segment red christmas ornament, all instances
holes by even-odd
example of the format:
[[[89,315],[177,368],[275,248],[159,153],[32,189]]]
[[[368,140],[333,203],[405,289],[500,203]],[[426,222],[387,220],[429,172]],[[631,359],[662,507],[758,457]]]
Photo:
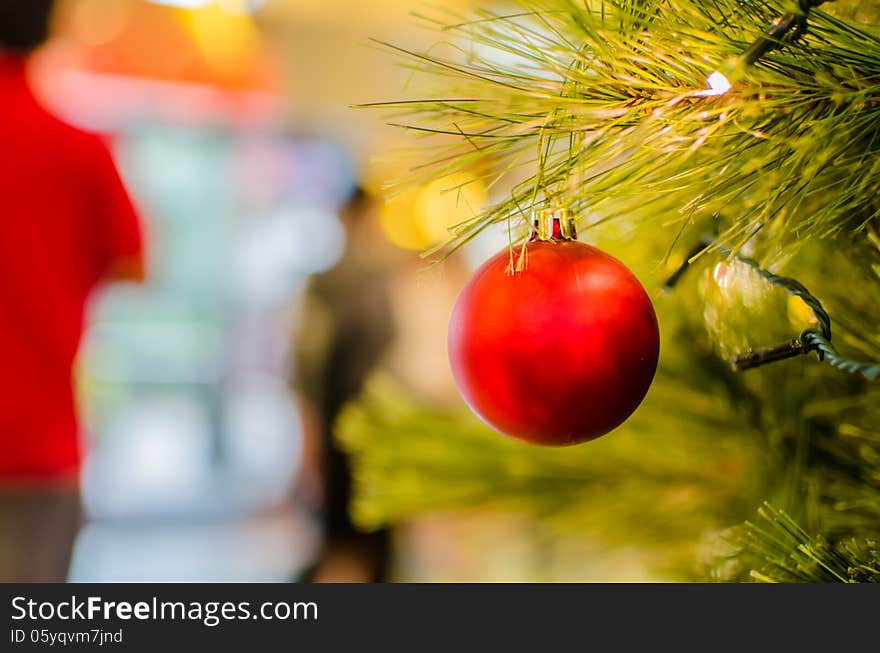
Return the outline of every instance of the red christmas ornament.
[[[452,314],[448,342],[450,363],[458,390],[471,408],[488,425],[508,436],[540,445],[563,446],[595,439],[617,427],[632,414],[644,397],[655,374],[659,353],[659,334],[657,320],[650,299],[638,280],[620,261],[594,247],[576,241],[573,220],[566,210],[542,211],[527,250],[527,262],[522,271],[509,272],[509,250],[502,251],[483,265],[461,291]]]

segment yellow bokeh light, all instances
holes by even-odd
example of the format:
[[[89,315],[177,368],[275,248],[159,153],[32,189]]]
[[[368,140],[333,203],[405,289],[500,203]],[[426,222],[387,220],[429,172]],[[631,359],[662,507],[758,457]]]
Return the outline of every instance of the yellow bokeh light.
[[[815,316],[809,306],[802,300],[794,295],[787,298],[787,316],[791,325],[797,329],[802,329],[807,325],[816,323]]]
[[[454,225],[475,216],[487,205],[487,191],[483,182],[472,175],[464,173],[456,173],[436,180],[422,187],[409,190],[386,201],[381,212],[381,221],[383,230],[389,240],[396,245],[408,249],[421,250],[441,243],[450,236],[450,230]]]
[[[218,1],[196,9],[182,11],[183,19],[205,59],[214,70],[222,75],[237,75],[251,66],[258,52],[260,40],[259,32],[251,16],[245,12],[246,6],[242,0],[234,0],[241,5],[238,11],[230,11],[231,0],[221,5]]]
[[[420,250],[425,248],[425,238],[418,228],[415,216],[415,206],[418,189],[405,191],[384,202],[380,215],[380,219],[383,232],[388,240],[396,246],[407,249]]]

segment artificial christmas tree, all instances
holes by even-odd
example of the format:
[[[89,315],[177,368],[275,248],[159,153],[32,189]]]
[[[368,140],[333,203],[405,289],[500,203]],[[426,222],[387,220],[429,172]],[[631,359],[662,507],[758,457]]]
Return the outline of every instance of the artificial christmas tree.
[[[405,183],[422,183],[451,172],[477,170],[498,198],[487,210],[456,226],[444,252],[454,251],[498,224],[510,232],[510,258],[528,266],[530,215],[561,203],[576,211],[581,238],[627,263],[656,301],[662,341],[657,377],[643,404],[613,436],[563,451],[532,448],[495,437],[463,410],[447,412],[407,398],[380,380],[342,417],[342,440],[358,461],[356,516],[365,527],[403,520],[432,510],[476,505],[529,512],[561,538],[600,532],[608,542],[640,542],[659,551],[658,563],[679,578],[880,581],[880,365],[880,85],[880,7],[877,3],[756,0],[545,0],[504,11],[479,10],[471,17],[446,16],[433,21],[440,45],[415,53],[394,48],[410,66],[438,82],[430,96],[383,104],[397,123],[438,139],[418,149],[419,165]]]

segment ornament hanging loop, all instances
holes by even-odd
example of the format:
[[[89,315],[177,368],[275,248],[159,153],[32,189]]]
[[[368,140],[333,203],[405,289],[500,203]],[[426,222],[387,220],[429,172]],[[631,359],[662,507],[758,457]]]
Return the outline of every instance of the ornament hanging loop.
[[[577,240],[577,234],[575,220],[569,208],[542,209],[534,212],[532,218],[530,241],[551,241],[556,242]]]

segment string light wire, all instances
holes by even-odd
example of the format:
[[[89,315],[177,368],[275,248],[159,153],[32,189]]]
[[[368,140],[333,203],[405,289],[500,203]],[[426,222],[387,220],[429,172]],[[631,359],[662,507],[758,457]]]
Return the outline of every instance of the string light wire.
[[[796,9],[775,20],[773,25],[735,59],[732,64],[726,67],[726,72],[719,70],[712,72],[707,78],[708,89],[701,91],[699,95],[710,96],[722,95],[732,88],[737,72],[754,64],[762,57],[772,50],[785,44],[785,38],[790,32],[794,32],[794,39],[803,34],[807,28],[807,21],[810,10],[832,0],[798,0]]]
[[[816,320],[817,327],[806,329],[796,338],[774,346],[748,351],[734,356],[731,361],[735,370],[741,371],[815,351],[819,360],[851,374],[860,374],[872,382],[880,377],[880,362],[866,362],[854,360],[841,355],[832,342],[831,318],[820,301],[802,284],[793,278],[781,276],[764,269],[753,259],[734,253],[729,249],[715,243],[706,237],[688,256],[678,270],[670,276],[664,284],[664,288],[672,289],[688,268],[695,257],[710,247],[726,256],[730,256],[754,269],[766,282],[783,289],[791,295],[798,297],[810,308]]]

